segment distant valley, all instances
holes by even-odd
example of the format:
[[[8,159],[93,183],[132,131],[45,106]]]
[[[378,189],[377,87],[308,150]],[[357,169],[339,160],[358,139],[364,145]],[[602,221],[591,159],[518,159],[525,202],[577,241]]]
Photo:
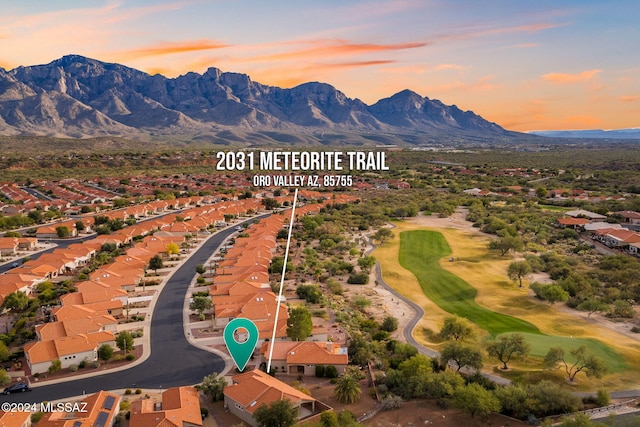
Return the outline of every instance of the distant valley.
[[[627,140],[640,140],[640,128],[632,128],[630,129],[622,129],[604,130],[600,129],[588,130],[568,130],[546,131],[535,131],[529,132],[530,134],[555,138],[578,138],[582,139],[586,138],[593,139],[604,139]]]

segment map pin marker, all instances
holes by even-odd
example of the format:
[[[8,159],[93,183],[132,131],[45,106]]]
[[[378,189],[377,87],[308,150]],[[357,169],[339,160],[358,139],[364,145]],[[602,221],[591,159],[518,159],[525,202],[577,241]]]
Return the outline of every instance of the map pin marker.
[[[237,318],[232,320],[225,326],[223,335],[225,344],[227,347],[231,356],[239,371],[243,371],[252,355],[259,338],[259,332],[257,327],[251,320],[244,318]],[[242,328],[247,331],[247,336],[246,341],[240,342],[236,340],[236,331]]]

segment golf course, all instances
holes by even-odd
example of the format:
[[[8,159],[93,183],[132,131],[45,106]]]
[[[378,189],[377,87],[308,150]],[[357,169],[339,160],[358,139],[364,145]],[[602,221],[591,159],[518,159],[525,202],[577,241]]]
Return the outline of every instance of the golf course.
[[[636,368],[640,358],[640,342],[605,328],[583,316],[569,314],[534,298],[527,287],[520,288],[506,277],[506,267],[514,259],[512,254],[502,257],[486,249],[490,238],[476,230],[464,230],[449,228],[426,228],[410,221],[402,221],[395,224],[394,239],[375,250],[382,267],[384,280],[397,291],[424,308],[425,316],[414,331],[414,337],[429,347],[438,348],[441,342],[429,340],[427,330],[437,334],[445,317],[454,314],[465,318],[474,324],[480,341],[506,333],[518,332],[523,334],[531,346],[529,365],[541,370],[541,360],[551,347],[563,347],[567,354],[573,349],[585,345],[590,352],[604,360],[609,370],[607,385],[636,384],[639,379]]]

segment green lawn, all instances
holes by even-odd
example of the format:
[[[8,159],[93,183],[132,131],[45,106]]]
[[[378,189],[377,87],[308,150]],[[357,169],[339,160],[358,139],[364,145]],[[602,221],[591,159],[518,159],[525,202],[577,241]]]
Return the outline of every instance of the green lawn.
[[[601,358],[606,361],[609,372],[617,372],[624,371],[628,366],[622,356],[616,352],[610,347],[595,339],[583,338],[577,338],[532,334],[524,333],[525,338],[531,346],[530,356],[544,357],[548,351],[550,347],[562,347],[565,351],[565,355],[568,361],[573,362],[574,360],[570,353],[570,351],[583,345],[587,347],[591,353]]]
[[[552,346],[564,347],[566,354],[581,345],[587,346],[591,352],[607,361],[610,371],[621,371],[627,367],[623,357],[608,346],[594,339],[577,338],[544,335],[536,326],[524,320],[492,311],[479,305],[474,301],[478,291],[462,279],[443,269],[438,262],[441,258],[450,256],[451,251],[443,235],[439,232],[423,230],[400,232],[399,263],[415,275],[425,295],[445,311],[468,319],[495,337],[503,333],[520,332],[524,334],[532,348],[531,355],[543,357]]]
[[[576,209],[575,207],[566,207],[551,205],[537,204],[536,206],[541,209],[558,212],[564,212]]]

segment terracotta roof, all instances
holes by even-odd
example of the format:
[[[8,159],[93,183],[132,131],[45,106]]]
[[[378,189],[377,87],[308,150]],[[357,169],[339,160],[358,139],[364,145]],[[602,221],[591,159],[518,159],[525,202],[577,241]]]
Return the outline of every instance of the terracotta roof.
[[[324,343],[303,341],[305,342],[293,342],[279,341],[274,343],[273,359],[278,360],[285,360],[287,364],[330,365],[348,365],[348,358],[346,348],[340,346],[329,342]],[[267,357],[271,347],[269,342],[265,342],[260,351]]]
[[[115,394],[103,391],[90,395],[82,400],[86,405],[83,412],[68,413],[66,412],[51,412],[47,414],[37,423],[38,427],[94,427],[98,425],[103,426],[108,426],[112,425],[113,419],[119,410],[120,397]]]
[[[108,325],[113,325],[117,324],[117,320],[111,316],[104,315],[97,317],[86,317],[74,319],[70,319],[63,321],[46,323],[38,326],[36,328],[41,340],[56,339],[68,336],[98,332]]]
[[[590,220],[586,218],[580,218],[566,217],[564,218],[560,218],[556,221],[562,225],[584,225],[590,223]]]
[[[628,219],[640,219],[640,213],[634,211],[628,211],[630,210],[625,211],[614,212],[615,215],[616,214]]]
[[[232,296],[245,295],[258,292],[256,291],[267,291],[271,290],[269,285],[260,283],[245,281],[240,281],[227,284],[212,285],[210,288],[210,295],[215,296],[229,295]]]
[[[7,427],[22,427],[30,420],[31,414],[30,412],[21,412],[17,411],[7,412],[0,410],[0,426]],[[31,425],[30,424],[25,425]]]
[[[129,427],[183,427],[184,424],[201,426],[202,424],[198,394],[194,387],[184,386],[185,387],[170,388],[162,393],[162,403],[157,406],[155,401],[148,399],[134,400],[131,405]]]
[[[612,230],[606,233],[606,235],[625,243],[635,243],[640,242],[640,233],[639,233],[624,229],[620,229],[616,230]]]
[[[17,247],[19,242],[17,238],[11,237],[0,237],[0,249],[12,249]]]
[[[81,304],[87,304],[105,301],[110,301],[116,298],[127,298],[127,292],[121,289],[112,287],[107,284],[93,281],[84,281],[78,283],[76,286],[78,292],[65,295],[64,297],[77,294],[80,298]]]
[[[24,345],[25,354],[27,352],[31,364],[35,364],[54,360],[64,356],[90,351],[96,349],[100,344],[110,342],[116,340],[112,332],[105,331],[95,333],[83,334],[55,339],[28,343]]]
[[[80,318],[99,318],[106,315],[108,316],[108,310],[112,308],[111,304],[107,306],[100,305],[100,303],[96,303],[92,304],[66,305],[53,309],[52,311],[57,321],[61,321]]]
[[[233,377],[233,384],[224,388],[224,395],[243,405],[246,411],[253,414],[255,410],[263,404],[269,404],[277,400],[288,400],[297,405],[304,402],[312,402],[316,400],[312,397],[294,388],[259,370],[253,370]]]

